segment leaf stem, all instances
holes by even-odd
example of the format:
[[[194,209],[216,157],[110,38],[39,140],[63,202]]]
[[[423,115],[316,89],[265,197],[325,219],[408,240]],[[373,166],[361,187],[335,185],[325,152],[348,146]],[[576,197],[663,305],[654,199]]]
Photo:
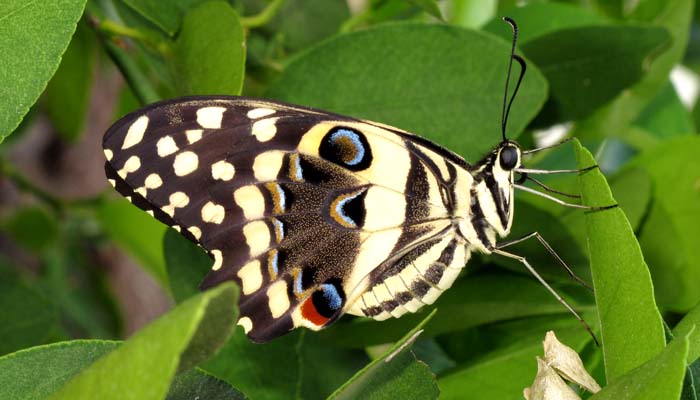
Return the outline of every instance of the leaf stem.
[[[241,25],[245,28],[254,28],[262,26],[268,23],[276,14],[282,6],[286,0],[274,0],[269,4],[259,13],[255,15],[241,18]]]
[[[104,38],[103,42],[107,53],[118,68],[119,69],[141,104],[148,104],[159,100],[160,96],[152,86],[150,81],[130,56],[126,52],[123,48],[118,45],[112,40],[108,38]]]

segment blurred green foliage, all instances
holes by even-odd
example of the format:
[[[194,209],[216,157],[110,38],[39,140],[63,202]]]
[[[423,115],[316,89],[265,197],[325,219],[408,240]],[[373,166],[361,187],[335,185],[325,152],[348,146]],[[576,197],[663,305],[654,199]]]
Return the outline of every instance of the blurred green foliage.
[[[533,382],[545,332],[554,329],[561,340],[580,353],[587,368],[605,389],[590,399],[698,399],[700,286],[700,140],[697,135],[698,101],[682,101],[694,85],[671,83],[672,68],[683,68],[691,79],[698,80],[700,13],[692,0],[603,1],[425,0],[64,0],[48,2],[5,1],[0,6],[0,142],[0,219],[0,398],[189,398],[238,399],[395,398],[516,399]],[[521,30],[518,50],[528,62],[528,73],[513,108],[507,134],[527,148],[538,144],[544,129],[556,126],[582,141],[528,158],[528,167],[555,169],[598,164],[602,167],[576,177],[553,176],[542,181],[558,189],[581,194],[584,204],[620,206],[597,214],[568,209],[525,193],[518,193],[513,237],[538,230],[578,275],[595,285],[594,295],[574,282],[536,242],[513,245],[589,323],[603,346],[598,348],[583,327],[518,264],[496,257],[473,256],[459,280],[432,306],[415,315],[382,322],[346,317],[322,333],[299,330],[262,346],[251,342],[235,327],[237,289],[230,284],[199,294],[198,285],[212,263],[200,249],[117,196],[99,175],[94,184],[89,177],[101,168],[100,136],[115,119],[155,99],[197,94],[238,94],[281,100],[386,123],[420,134],[475,162],[500,140],[499,125],[511,32],[500,16],[514,17]],[[174,304],[172,310],[143,329],[139,305],[156,303],[152,295],[163,303],[149,318]]]

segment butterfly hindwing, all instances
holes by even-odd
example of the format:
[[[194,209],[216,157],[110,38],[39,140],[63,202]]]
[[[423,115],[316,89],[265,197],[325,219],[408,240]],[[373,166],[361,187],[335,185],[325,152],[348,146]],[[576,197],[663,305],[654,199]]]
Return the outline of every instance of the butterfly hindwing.
[[[427,271],[436,261],[449,268],[461,268],[468,255],[461,254],[449,218],[448,204],[454,203],[456,175],[461,172],[461,159],[431,143],[399,130],[320,111],[282,104],[236,97],[196,97],[157,103],[120,119],[104,136],[107,176],[123,196],[204,248],[214,260],[212,270],[201,284],[204,289],[227,280],[236,280],[242,287],[240,323],[254,341],[267,341],[301,325],[319,330],[346,312],[380,318],[418,309],[421,299],[439,288],[445,269],[434,283],[435,271]],[[379,287],[386,282],[386,293]]]

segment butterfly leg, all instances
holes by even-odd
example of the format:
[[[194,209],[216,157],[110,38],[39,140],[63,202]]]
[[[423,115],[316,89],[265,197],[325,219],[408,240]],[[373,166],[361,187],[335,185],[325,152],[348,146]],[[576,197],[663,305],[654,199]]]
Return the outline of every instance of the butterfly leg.
[[[570,277],[588,289],[593,291],[593,288],[585,281],[576,275],[572,269],[568,265],[556,252],[546,240],[536,231],[535,231],[518,238],[507,241],[497,244],[496,248],[501,249],[524,241],[535,237],[539,242],[557,262],[560,266],[566,270]]]
[[[599,346],[599,342],[593,333],[590,327],[584,319],[541,277],[529,263],[525,257],[504,251],[498,248],[493,248],[492,253],[516,260],[523,264],[536,279],[563,305],[568,311],[572,313],[575,317],[585,328],[592,337],[596,344]]]

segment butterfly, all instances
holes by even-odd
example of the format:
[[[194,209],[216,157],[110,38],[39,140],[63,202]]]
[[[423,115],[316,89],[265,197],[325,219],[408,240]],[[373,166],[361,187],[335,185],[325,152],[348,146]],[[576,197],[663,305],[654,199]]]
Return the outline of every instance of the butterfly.
[[[509,235],[513,221],[515,187],[532,190],[520,185],[524,176],[544,171],[523,168],[521,159],[527,153],[505,135],[507,116],[525,72],[525,61],[514,53],[518,27],[509,18],[514,34],[508,77],[514,59],[522,69],[508,106],[504,98],[502,126],[503,140],[480,161],[472,165],[453,152],[412,133],[386,125],[286,103],[232,96],[200,96],[157,102],[121,118],[105,134],[103,144],[107,177],[116,190],[137,206],[205,249],[214,264],[200,286],[203,290],[233,279],[241,288],[239,323],[253,342],[266,342],[301,326],[319,331],[347,313],[382,320],[416,311],[432,303],[453,284],[473,252],[494,253],[520,260],[534,273],[525,259],[502,249],[509,245],[537,234],[500,244],[497,238]]]

